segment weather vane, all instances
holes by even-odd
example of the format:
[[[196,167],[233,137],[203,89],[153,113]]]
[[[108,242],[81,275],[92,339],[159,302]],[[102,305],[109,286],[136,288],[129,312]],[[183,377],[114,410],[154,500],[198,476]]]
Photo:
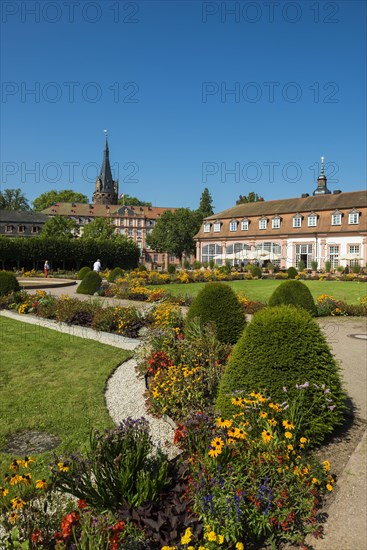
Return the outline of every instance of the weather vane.
[[[321,175],[324,175],[324,158],[325,157],[321,156]]]

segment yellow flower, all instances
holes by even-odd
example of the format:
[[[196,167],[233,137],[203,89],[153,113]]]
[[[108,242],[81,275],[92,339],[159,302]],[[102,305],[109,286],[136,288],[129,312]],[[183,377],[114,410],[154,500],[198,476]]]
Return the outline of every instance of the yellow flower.
[[[10,491],[6,488],[0,487],[0,496],[5,497],[9,492]]]
[[[267,418],[268,414],[265,412],[260,412],[259,416],[264,419]]]
[[[287,444],[287,450],[292,451],[293,449],[293,445],[289,444],[288,446]]]
[[[26,468],[29,466],[29,464],[34,463],[35,463],[35,460],[30,457],[27,457],[27,455],[23,461],[21,461],[23,467]]]
[[[213,449],[213,448],[208,451],[208,455],[213,458],[215,458],[221,454],[222,450],[221,446],[220,448]]]
[[[216,437],[216,438],[212,440],[211,445],[212,448],[214,449],[218,449],[218,448],[222,449],[224,442],[220,437]]]
[[[26,502],[24,501],[19,497],[16,497],[10,500],[10,501],[12,504],[12,508],[15,509],[22,509],[24,505],[25,507]]]
[[[228,438],[227,441],[227,443],[228,445],[232,445],[236,443],[236,440],[232,438]]]
[[[242,404],[242,398],[239,397],[235,397],[231,399],[231,403],[234,405],[239,406]]]
[[[64,462],[58,462],[57,467],[58,465],[58,467],[61,472],[65,472],[69,471],[69,466]]]
[[[9,481],[9,483],[11,486],[20,483],[20,482],[22,478],[20,475],[16,474],[14,475],[12,475]]]
[[[328,472],[330,469],[330,462],[326,460],[324,461],[323,462],[323,466],[325,471]]]
[[[224,536],[220,534],[218,534],[217,537],[217,543],[220,545],[222,545],[224,541]]]
[[[331,492],[332,490],[333,492],[333,487],[329,482],[326,486],[326,489]]]
[[[191,529],[189,528],[187,528],[185,532],[184,536],[181,537],[181,544],[188,544],[191,540],[192,536]]]
[[[277,424],[277,421],[275,419],[272,418],[268,419],[268,421],[269,425],[274,426],[278,425]]]
[[[284,434],[287,439],[291,439],[293,436],[291,432],[287,431],[286,430],[285,434]]]
[[[216,423],[215,423],[217,427],[224,427],[228,428],[232,426],[232,422],[233,421],[222,418],[218,418],[217,420],[216,418]]]
[[[301,437],[300,439],[300,443],[301,443],[303,444],[308,442],[308,439],[304,437]]]
[[[12,471],[17,472],[19,469],[19,465],[23,462],[20,460],[16,459],[14,460],[13,460],[9,467]]]
[[[19,518],[19,515],[15,512],[10,512],[8,516],[8,520],[10,524],[14,525]]]
[[[217,537],[215,532],[214,531],[210,531],[207,536],[208,540],[211,541],[216,541],[216,539]]]
[[[41,480],[37,480],[35,486],[38,489],[47,489],[48,485],[48,483],[43,479]]]
[[[244,430],[237,428],[235,428],[235,432],[233,436],[234,438],[239,439],[245,439],[247,435],[247,434]]]
[[[244,550],[244,544],[241,542],[237,542],[235,547],[236,549],[237,550]]]
[[[31,474],[24,474],[20,476],[21,478],[21,480],[20,481],[24,483],[26,485],[31,485]]]
[[[320,484],[320,481],[315,477],[313,477],[312,480],[312,484]]]
[[[294,424],[289,422],[288,420],[284,420],[282,423],[284,427],[288,430],[294,429]]]
[[[269,431],[265,430],[263,430],[262,433],[262,437],[265,443],[269,443],[273,437],[273,436]]]

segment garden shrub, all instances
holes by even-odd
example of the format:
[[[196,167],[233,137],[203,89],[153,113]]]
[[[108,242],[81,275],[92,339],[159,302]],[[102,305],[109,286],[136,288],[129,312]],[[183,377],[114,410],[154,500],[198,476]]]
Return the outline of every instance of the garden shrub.
[[[251,271],[253,277],[258,277],[260,280],[262,276],[262,272],[260,268],[261,267],[255,266]]]
[[[311,439],[312,444],[318,444],[338,425],[342,423],[345,408],[339,368],[316,321],[305,310],[284,305],[265,309],[257,313],[234,348],[220,383],[216,406],[222,416],[230,415],[236,412],[236,408],[227,398],[238,392],[261,392],[271,396],[280,403],[294,401],[297,405],[289,410],[289,421],[294,423],[303,434]]]
[[[67,297],[66,299],[61,298],[57,301],[56,306],[55,317],[57,321],[82,326],[91,326],[93,318],[97,310],[102,308],[101,304],[96,302],[82,301],[76,298],[71,298]]]
[[[167,269],[168,273],[172,275],[173,274],[175,274],[176,270],[176,268],[174,264],[169,264]]]
[[[298,273],[297,269],[294,267],[292,266],[287,269],[288,278],[291,279],[295,279]]]
[[[317,316],[317,311],[313,297],[308,287],[299,281],[285,281],[276,288],[269,300],[269,306],[290,305],[301,307],[309,312],[313,316]]]
[[[140,272],[144,272],[148,271],[145,265],[144,264],[140,264],[138,267],[138,271]]]
[[[238,340],[246,324],[246,317],[242,306],[232,288],[226,284],[218,282],[215,282],[206,284],[193,301],[189,309],[186,319],[186,323],[190,324],[195,318],[199,318],[200,322],[205,323],[211,322],[215,325],[218,339],[222,342],[233,344]]]
[[[76,291],[77,293],[93,295],[100,287],[102,283],[102,280],[99,274],[95,271],[89,271],[85,276],[79,285]]]
[[[83,266],[79,271],[77,276],[77,280],[83,280],[86,274],[90,272],[91,270],[92,269],[88,266]]]
[[[15,275],[11,272],[4,271],[0,271],[0,296],[2,296],[8,294],[8,293],[20,290],[20,286],[18,281]]]
[[[115,282],[117,278],[119,278],[123,276],[123,270],[119,267],[115,267],[110,273],[108,279],[108,280],[110,283],[114,283]]]
[[[94,330],[106,332],[114,332],[116,329],[116,317],[115,308],[112,306],[108,307],[103,307],[97,310],[94,315],[92,321],[91,326]]]

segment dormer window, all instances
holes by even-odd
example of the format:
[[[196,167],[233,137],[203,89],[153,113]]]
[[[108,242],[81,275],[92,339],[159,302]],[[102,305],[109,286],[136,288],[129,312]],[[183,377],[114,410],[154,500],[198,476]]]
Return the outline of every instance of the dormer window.
[[[24,233],[26,228],[25,227],[24,225],[19,225],[18,228],[18,232],[20,233]]]
[[[360,212],[354,209],[353,210],[349,212],[348,219],[348,224],[352,224],[354,225],[359,224],[359,218]]]
[[[300,228],[302,224],[302,216],[300,214],[296,214],[293,218],[293,228]]]
[[[331,225],[335,226],[337,225],[341,225],[342,217],[342,213],[338,211],[335,211],[332,215],[331,221]]]
[[[220,221],[216,221],[214,224],[214,228],[213,226],[214,232],[220,232],[221,230],[221,223]]]
[[[13,230],[13,226],[11,225],[6,225],[5,228],[5,232],[7,233],[11,233]]]
[[[211,226],[211,224],[209,223],[205,223],[204,226],[204,232],[210,232]]]
[[[34,233],[38,233],[39,231],[39,227],[37,226],[32,226],[31,232]]]
[[[247,219],[243,219],[241,222],[241,230],[247,231],[249,228],[249,220]]]
[[[238,222],[236,220],[232,220],[230,223],[230,231],[232,232],[237,231]]]
[[[272,218],[272,229],[279,229],[281,224],[281,218],[278,216],[274,216],[276,217]]]
[[[265,230],[267,229],[267,225],[268,221],[267,218],[261,218],[259,221],[259,229],[261,230]]]
[[[318,218],[317,214],[313,213],[310,213],[308,217],[308,227],[313,227],[317,226],[317,218]]]

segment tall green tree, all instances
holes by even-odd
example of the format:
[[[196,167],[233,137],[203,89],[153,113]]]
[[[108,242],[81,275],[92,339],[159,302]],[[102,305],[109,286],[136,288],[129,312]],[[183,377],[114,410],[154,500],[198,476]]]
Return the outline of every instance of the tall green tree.
[[[182,260],[183,253],[189,255],[195,253],[195,243],[193,239],[194,235],[198,232],[202,221],[200,216],[197,211],[193,211],[187,208],[180,208],[175,211],[167,211],[162,214],[151,233],[147,237],[147,243],[152,249],[167,252],[174,255]]]
[[[26,211],[31,210],[27,199],[23,193],[22,193],[20,188],[12,189],[8,188],[0,192],[0,209],[11,211],[15,210]]]
[[[240,195],[238,200],[236,201],[236,205],[246,203],[250,203],[255,202],[264,201],[264,198],[260,196],[256,193],[252,191],[246,196],[245,194],[244,196]]]
[[[48,220],[44,225],[41,232],[40,236],[44,238],[72,238],[78,235],[79,231],[78,229],[78,225],[75,220],[73,220],[65,216],[55,215]]]
[[[214,214],[212,197],[208,189],[209,188],[205,188],[202,193],[200,200],[199,207],[197,211],[200,215],[202,219],[203,219]]]
[[[118,204],[120,205],[133,206],[152,206],[152,202],[142,201],[140,200],[136,197],[131,196],[127,194],[125,194],[119,199],[118,200]]]
[[[86,239],[102,239],[106,240],[116,238],[115,227],[112,223],[110,219],[106,218],[95,218],[92,222],[84,226],[83,231],[81,238]]]
[[[70,203],[88,203],[89,201],[88,197],[83,194],[75,192],[72,190],[63,190],[59,191],[55,190],[51,190],[42,194],[33,201],[33,209],[37,211],[41,211],[49,207],[55,203],[61,202]]]

